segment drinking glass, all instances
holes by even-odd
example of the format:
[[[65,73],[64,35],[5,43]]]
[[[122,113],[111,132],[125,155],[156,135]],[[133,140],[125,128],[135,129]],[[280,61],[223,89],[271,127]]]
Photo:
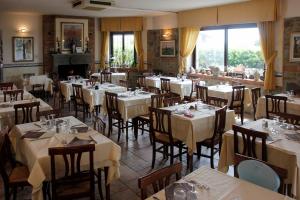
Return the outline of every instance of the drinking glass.
[[[47,123],[47,120],[45,116],[40,116],[40,124],[42,128],[46,127],[47,126],[46,121]]]
[[[199,195],[195,188],[195,184],[191,183],[189,183],[189,184],[191,188],[191,189],[187,191],[187,195],[186,195],[188,200],[197,200],[198,195]]]
[[[174,200],[186,200],[186,194],[185,190],[181,187],[176,187],[174,190]]]

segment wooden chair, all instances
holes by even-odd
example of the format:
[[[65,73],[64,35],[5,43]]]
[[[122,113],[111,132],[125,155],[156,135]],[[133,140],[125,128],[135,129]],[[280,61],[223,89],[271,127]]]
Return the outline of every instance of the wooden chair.
[[[164,78],[160,78],[161,84],[161,93],[169,93],[170,91],[170,79]]]
[[[252,104],[253,108],[254,120],[256,120],[256,117],[255,117],[257,105],[258,100],[261,96],[261,88],[257,87],[256,88],[252,88],[251,90],[252,98]]]
[[[62,200],[71,199],[76,199],[85,197],[89,197],[89,199],[93,200],[95,199],[94,176],[94,158],[93,153],[95,150],[95,144],[90,144],[86,145],[62,147],[49,148],[49,154],[51,161],[51,177],[52,195],[52,199],[55,200],[64,199]],[[65,170],[64,177],[60,178],[56,178],[56,168],[58,168],[56,161],[56,157],[61,157],[64,159],[60,159],[60,162],[64,162]],[[89,154],[89,171],[81,171],[80,165],[83,152]]]
[[[160,89],[152,86],[148,86],[147,89],[147,91],[155,94],[160,94],[161,93]]]
[[[40,119],[41,116],[45,116],[47,119],[47,116],[52,115],[54,115],[56,119],[57,118],[61,116],[61,110],[59,109],[51,109],[53,110],[49,110],[41,111],[37,112],[36,117],[37,115],[37,120],[41,120]]]
[[[219,152],[220,152],[222,144],[222,137],[224,132],[226,120],[226,115],[227,105],[224,106],[224,107],[216,111],[215,113],[214,132],[212,137],[201,142],[198,142],[197,145],[197,155],[199,160],[201,155],[202,156],[210,159],[211,168],[215,169],[214,168],[214,155]],[[202,146],[209,148],[210,148],[210,155],[204,154],[202,154],[201,149],[202,151]],[[219,144],[219,148],[214,147],[218,144]]]
[[[266,102],[266,116],[269,120],[271,117],[271,116],[278,115],[280,113],[286,113],[287,111],[287,100],[288,98],[284,96],[267,95],[265,96]],[[283,111],[282,112],[282,108],[281,110],[282,106],[283,107]]]
[[[19,109],[21,109],[22,113],[22,119],[20,124],[32,122],[34,121],[33,115],[33,111],[36,106],[36,113],[40,112],[39,111],[40,102],[38,101],[36,102],[24,103],[20,104],[16,104],[14,105],[15,115],[15,123],[16,125],[19,124],[19,118],[20,118],[18,114],[19,114]]]
[[[112,78],[112,73],[110,72],[101,72],[101,74],[100,78],[101,84],[106,83],[106,82],[111,83],[112,81],[111,82]]]
[[[31,92],[35,97],[44,99],[46,96],[45,85],[43,84],[34,84],[33,83]]]
[[[152,137],[153,142],[152,146],[153,150],[152,164],[152,168],[154,168],[156,157],[156,152],[162,153],[163,155],[168,157],[170,156],[170,165],[172,165],[174,161],[174,158],[179,157],[180,162],[182,159],[183,150],[183,145],[182,141],[175,139],[172,134],[171,115],[171,111],[169,110],[164,110],[157,108],[153,108],[149,107],[150,115],[150,133]],[[175,155],[174,152],[174,147],[176,147],[179,149],[179,153]],[[157,143],[163,145],[159,147],[158,148],[156,147]],[[170,148],[170,154],[169,151],[169,146]]]
[[[207,103],[208,93],[208,88],[205,86],[196,85],[196,99],[200,99],[202,102]]]
[[[83,112],[83,122],[85,122],[85,118],[87,113],[89,113],[89,106],[84,100],[83,94],[82,85],[76,84],[72,84],[74,100],[75,117],[77,118],[78,116],[79,107],[83,108],[82,109],[81,111]]]
[[[195,100],[196,94],[196,90],[197,92],[196,86],[200,84],[201,79],[192,79],[192,83],[191,92],[189,96],[185,96],[184,99],[191,102],[194,100]]]
[[[146,88],[146,79],[144,75],[138,75],[137,78],[137,86],[140,88]]]
[[[13,90],[14,83],[12,82],[2,82],[4,83],[0,83],[0,90]]]
[[[13,199],[17,199],[17,191],[18,187],[31,186],[28,182],[29,175],[29,171],[27,167],[28,166],[23,165],[15,160],[11,151],[12,148],[8,134],[8,126],[6,129],[0,132],[0,172],[4,186],[4,194],[5,200],[10,200],[10,197],[12,193],[13,195]]]
[[[176,96],[174,97],[170,97],[164,98],[163,103],[164,107],[174,106],[176,103],[180,104],[181,102],[181,98],[180,96]]]
[[[20,100],[23,100],[23,96],[24,92],[22,89],[19,89],[15,90],[4,90],[3,92],[4,98],[4,102],[7,102],[7,96],[8,94],[10,98],[8,99],[15,98],[13,99],[17,101],[18,99],[19,93],[20,95]]]
[[[118,102],[118,94],[109,92],[105,92],[106,107],[108,115],[108,136],[109,138],[112,133],[112,130],[113,126],[117,127],[118,129],[118,142],[120,139],[121,131],[125,130],[124,129],[124,119],[123,121],[120,111],[119,113]],[[126,138],[128,141],[128,134],[126,134]],[[117,122],[113,123],[113,120],[117,120]]]
[[[285,113],[278,113],[278,115],[279,117],[284,119],[285,121],[286,119],[286,123],[292,124],[294,125],[298,125],[299,127],[300,123],[300,116],[298,115],[291,114]]]
[[[230,109],[235,111],[235,113],[240,115],[241,119],[241,123],[243,124],[244,118],[244,100],[245,90],[245,86],[241,85],[237,85],[239,86],[232,86],[232,91],[231,102],[229,108]]]
[[[208,96],[208,102],[206,102],[210,105],[211,105],[222,108],[222,107],[227,105],[228,104],[228,100],[226,99],[221,98],[212,96]]]
[[[93,119],[94,129],[100,133],[104,135],[105,135],[106,124],[99,116],[95,115],[93,115]]]
[[[128,81],[126,80],[119,80],[119,85],[126,88],[128,91]]]
[[[90,86],[94,86],[96,84],[97,80],[93,79],[89,79],[85,81],[87,87],[89,84]]]
[[[147,199],[148,195],[147,190],[148,186],[152,185],[154,193],[156,193],[165,188],[171,183],[171,179],[172,175],[175,175],[177,181],[181,178],[182,164],[180,163],[176,163],[176,164],[157,170],[145,176],[139,178],[138,181],[138,186],[141,190],[141,200]]]

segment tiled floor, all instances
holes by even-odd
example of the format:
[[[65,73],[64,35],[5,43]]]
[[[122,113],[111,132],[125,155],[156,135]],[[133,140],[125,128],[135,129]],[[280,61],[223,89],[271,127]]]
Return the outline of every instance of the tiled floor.
[[[151,172],[152,150],[148,134],[140,135],[136,141],[130,129],[129,135],[129,139],[126,143],[125,134],[122,135],[119,144],[117,141],[117,135],[115,132],[112,136],[111,139],[120,145],[122,149],[120,172],[121,176],[119,180],[114,181],[111,185],[111,194],[112,200],[133,200],[140,199],[140,191],[139,193],[137,178]],[[31,192],[30,188],[24,188],[18,192],[18,199],[31,199]],[[201,166],[210,166],[209,159],[205,158],[201,158],[199,161],[195,156],[194,161],[194,168],[197,168]],[[160,168],[169,164],[169,160],[163,160],[161,155],[157,154],[157,158],[155,168],[156,169]],[[74,112],[69,112],[66,107],[63,111],[63,116],[74,115]],[[1,180],[0,185],[0,199],[4,199],[3,192],[3,185]],[[184,155],[183,162],[184,168],[183,175],[187,173],[186,168],[186,158]],[[218,154],[215,157],[215,166],[217,166],[218,160]],[[245,122],[250,120],[246,120],[252,117],[251,116],[247,116]],[[91,125],[91,118],[86,123]],[[52,101],[50,100],[49,104],[52,105]],[[97,199],[100,199],[98,195],[97,194]]]

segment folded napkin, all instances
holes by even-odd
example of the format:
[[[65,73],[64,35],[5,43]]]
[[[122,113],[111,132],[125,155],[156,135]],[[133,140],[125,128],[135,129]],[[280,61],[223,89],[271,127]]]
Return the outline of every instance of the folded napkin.
[[[27,138],[36,139],[42,136],[45,132],[40,131],[36,131],[32,130],[33,131],[28,131],[20,138],[22,139]]]
[[[195,116],[191,113],[184,113],[184,116],[189,118],[193,118]]]
[[[78,133],[86,133],[88,130],[88,126],[74,126],[70,128],[72,129],[76,129]]]
[[[191,185],[189,183],[185,183],[185,182],[183,183],[175,183],[167,187],[166,186],[165,192],[166,200],[174,200],[174,193],[175,189],[180,189],[178,188],[182,189],[186,192],[192,189]],[[195,200],[198,198],[196,197],[192,199],[190,200]]]
[[[287,139],[294,141],[300,142],[300,134],[285,134],[287,137]]]
[[[74,139],[70,141],[67,145],[68,146],[77,146],[90,144],[93,140],[89,139],[91,140],[85,140],[77,138],[79,137],[74,137]]]

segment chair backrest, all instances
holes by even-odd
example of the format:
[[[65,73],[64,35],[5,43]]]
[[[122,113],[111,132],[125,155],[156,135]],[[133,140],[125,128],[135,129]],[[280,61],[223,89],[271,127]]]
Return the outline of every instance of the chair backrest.
[[[267,151],[266,140],[268,136],[268,134],[263,132],[261,132],[235,125],[232,126],[234,133],[234,147],[235,159],[241,157],[245,156],[253,158],[258,158],[264,161],[267,161]],[[261,142],[261,153],[259,157],[257,154],[257,142],[256,138],[257,139]],[[239,134],[241,135],[242,141],[242,147],[239,146]],[[239,151],[242,150],[241,152]]]
[[[36,117],[37,115],[37,120],[41,120],[40,119],[41,116],[45,116],[47,119],[47,116],[52,115],[54,115],[56,119],[57,118],[61,116],[61,110],[59,109],[51,109],[53,110],[49,110],[41,111],[37,112]]]
[[[267,95],[265,96],[266,100],[266,116],[268,119],[273,115],[278,115],[280,113],[286,113],[287,110],[286,107],[287,100],[288,98],[284,96],[271,95]],[[282,109],[283,107],[283,111]]]
[[[210,106],[211,105],[222,108],[224,106],[228,104],[228,100],[226,99],[221,98],[212,96],[208,96],[207,100],[209,101],[207,102]]]
[[[108,115],[115,114],[115,113],[119,113],[118,104],[118,94],[109,92],[106,91],[105,93],[106,107]]]
[[[164,93],[169,93],[170,91],[170,79],[166,78],[160,78],[161,84],[161,92]]]
[[[151,107],[154,108],[160,108],[164,107],[164,100],[167,96],[167,94],[157,94],[155,95],[151,95]]]
[[[256,160],[245,160],[241,162],[240,162],[237,168],[237,170],[239,178],[255,184],[273,191],[278,192],[278,190],[280,186],[280,178],[274,170],[270,167],[262,162],[260,162]]]
[[[82,85],[78,84],[72,84],[73,93],[75,104],[83,105],[84,103],[84,99],[83,94]]]
[[[159,88],[151,86],[148,86],[147,89],[147,91],[155,94],[160,94],[161,92]]]
[[[154,193],[157,193],[158,191],[163,189],[170,184],[170,180],[173,174],[174,175],[176,176],[176,180],[178,180],[181,178],[182,164],[180,163],[176,163],[176,164],[157,170],[145,176],[139,178],[138,181],[138,185],[141,190],[141,200],[143,200],[147,198],[147,190],[148,186],[152,185]]]
[[[82,172],[80,166],[81,168],[81,159],[83,153],[89,153],[89,170],[90,186],[90,190],[89,194],[91,199],[94,199],[94,172],[94,164],[93,153],[95,150],[95,144],[89,144],[87,145],[72,146],[64,147],[59,147],[49,148],[48,151],[51,161],[51,175],[52,191],[53,199],[57,199],[57,185],[59,180],[64,180],[64,185],[68,184],[72,185],[73,181],[80,181],[79,178]],[[63,158],[65,169],[65,173],[63,178],[58,179],[56,176],[56,157],[60,156]],[[82,182],[87,181],[85,180],[81,180]]]
[[[205,103],[207,103],[208,99],[208,88],[206,86],[196,85],[196,98],[199,99]]]
[[[191,79],[192,81],[192,86],[190,95],[190,99],[194,98],[193,97],[193,95],[197,90],[196,89],[196,85],[199,85],[201,80],[202,79],[196,78],[198,79]]]
[[[91,77],[91,78],[85,81],[86,85],[86,86],[90,85],[94,86],[95,85],[97,81],[97,77]]]
[[[15,90],[4,90],[3,92],[4,98],[4,102],[8,101],[7,100],[7,96],[8,94],[10,98],[9,101],[12,97],[16,100],[18,100],[19,93],[20,95],[20,100],[23,100],[23,96],[24,92],[22,89],[17,89]]]
[[[101,118],[96,115],[93,116],[94,129],[100,133],[105,135],[106,124]]]
[[[172,97],[168,97],[163,99],[163,103],[164,107],[174,106],[177,102],[179,104],[181,101],[181,97],[179,96],[176,96]]]
[[[254,114],[255,116],[257,104],[258,100],[261,96],[261,88],[257,87],[256,88],[252,88],[251,91],[252,99],[252,103]]]
[[[214,129],[214,133],[212,138],[213,142],[215,138],[218,137],[221,142],[222,138],[225,128],[226,120],[226,115],[227,105],[226,105],[221,108],[215,111],[215,116]],[[220,148],[221,150],[221,147]]]
[[[285,113],[278,113],[278,117],[279,115],[281,119],[282,117],[285,121],[286,119],[286,122],[290,124],[297,125],[299,126],[300,124],[300,116],[298,115],[291,114]]]
[[[2,82],[4,83],[0,83],[0,90],[13,90],[13,87],[14,83],[12,82]]]
[[[128,89],[128,81],[126,80],[119,80],[119,85]]]
[[[101,79],[100,77],[101,84],[104,83],[108,82],[109,83],[113,82],[111,81],[112,77],[112,73],[110,72],[101,72]]]
[[[138,75],[137,78],[137,85],[139,88],[143,88],[141,87],[145,88],[146,86],[146,80],[144,75]]]
[[[5,186],[8,187],[9,187],[9,170],[13,169],[15,167],[16,163],[14,159],[13,158],[13,153],[11,152],[12,146],[11,148],[11,143],[8,134],[8,127],[4,128],[6,129],[0,131],[0,173]]]
[[[33,110],[36,106],[36,111],[38,114],[39,110],[40,102],[39,101],[35,102],[25,103],[20,104],[16,104],[14,105],[15,115],[15,124],[19,124],[19,120],[18,112],[20,108],[22,111],[22,117],[21,124],[26,123],[32,122],[34,121],[33,114]]]
[[[232,86],[232,92],[230,108],[233,109],[235,108],[244,107],[244,100],[245,90],[245,86],[243,85],[238,85],[236,86]]]
[[[155,142],[156,138],[156,133],[161,134],[163,134],[167,136],[170,142],[170,144],[173,144],[172,128],[171,123],[171,112],[173,112],[169,110],[165,110],[158,108],[154,108],[150,107],[149,109],[150,117],[150,132]]]

